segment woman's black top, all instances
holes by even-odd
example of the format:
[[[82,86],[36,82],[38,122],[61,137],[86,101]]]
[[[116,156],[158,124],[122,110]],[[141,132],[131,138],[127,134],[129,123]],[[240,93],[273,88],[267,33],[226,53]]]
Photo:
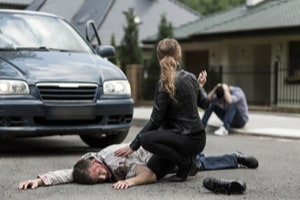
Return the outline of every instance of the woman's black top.
[[[198,106],[204,109],[208,107],[209,103],[206,92],[199,84],[194,74],[188,72],[184,70],[177,71],[175,82],[175,99],[172,99],[167,92],[162,89],[160,81],[158,82],[156,87],[154,103],[152,113],[150,119],[144,128],[140,132],[132,142],[130,146],[133,150],[137,150],[140,147],[139,134],[146,131],[155,130],[159,128],[165,129],[169,129],[173,130],[176,134],[184,134],[186,135],[196,133],[201,131],[204,129],[199,115]]]

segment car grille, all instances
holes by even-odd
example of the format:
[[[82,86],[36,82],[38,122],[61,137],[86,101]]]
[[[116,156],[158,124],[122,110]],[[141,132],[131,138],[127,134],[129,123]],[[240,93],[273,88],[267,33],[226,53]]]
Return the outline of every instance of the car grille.
[[[36,85],[38,86],[37,87],[40,95],[43,101],[60,102],[93,102],[96,96],[97,86],[96,84],[92,84],[72,83],[40,83]]]

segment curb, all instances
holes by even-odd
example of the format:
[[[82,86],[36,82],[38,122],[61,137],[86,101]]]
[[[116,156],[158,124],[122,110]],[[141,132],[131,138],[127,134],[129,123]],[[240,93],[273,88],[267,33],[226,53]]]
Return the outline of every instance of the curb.
[[[269,132],[263,133],[263,131],[261,131],[257,130],[257,131],[241,129],[230,129],[231,134],[237,134],[244,135],[257,136],[273,138],[284,139],[295,139],[300,140],[300,137],[295,135],[291,135],[277,134]],[[148,121],[147,119],[136,119],[136,118],[132,120],[131,125],[133,126],[137,126],[141,127],[145,126]],[[219,127],[215,125],[210,125],[208,124],[206,128],[206,132],[210,133],[210,134],[214,135],[213,132],[215,130]]]

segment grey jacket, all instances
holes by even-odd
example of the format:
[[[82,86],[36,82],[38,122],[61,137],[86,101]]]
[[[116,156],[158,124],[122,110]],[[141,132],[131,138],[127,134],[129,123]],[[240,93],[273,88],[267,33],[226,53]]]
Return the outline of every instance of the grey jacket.
[[[115,145],[111,145],[105,148],[98,152],[90,152],[83,155],[82,158],[85,159],[94,158],[106,165],[111,171],[113,178],[109,181],[115,181],[122,180],[136,176],[136,168],[137,164],[145,165],[152,155],[152,154],[141,148],[137,151],[135,151],[130,155],[126,157],[118,157],[114,156],[114,151],[129,144],[117,144]],[[65,169],[53,171],[37,176],[41,178],[45,185],[51,185],[74,182],[73,181],[72,173],[73,169],[72,168],[68,169]]]

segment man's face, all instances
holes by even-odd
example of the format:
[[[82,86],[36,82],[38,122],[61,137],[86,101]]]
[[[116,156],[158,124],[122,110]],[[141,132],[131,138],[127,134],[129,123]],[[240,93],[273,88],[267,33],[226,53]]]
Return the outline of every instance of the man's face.
[[[107,178],[108,180],[108,173],[104,166],[96,160],[94,158],[92,161],[92,165],[89,169],[89,173],[91,178],[92,178],[93,182],[97,183],[104,182]]]

